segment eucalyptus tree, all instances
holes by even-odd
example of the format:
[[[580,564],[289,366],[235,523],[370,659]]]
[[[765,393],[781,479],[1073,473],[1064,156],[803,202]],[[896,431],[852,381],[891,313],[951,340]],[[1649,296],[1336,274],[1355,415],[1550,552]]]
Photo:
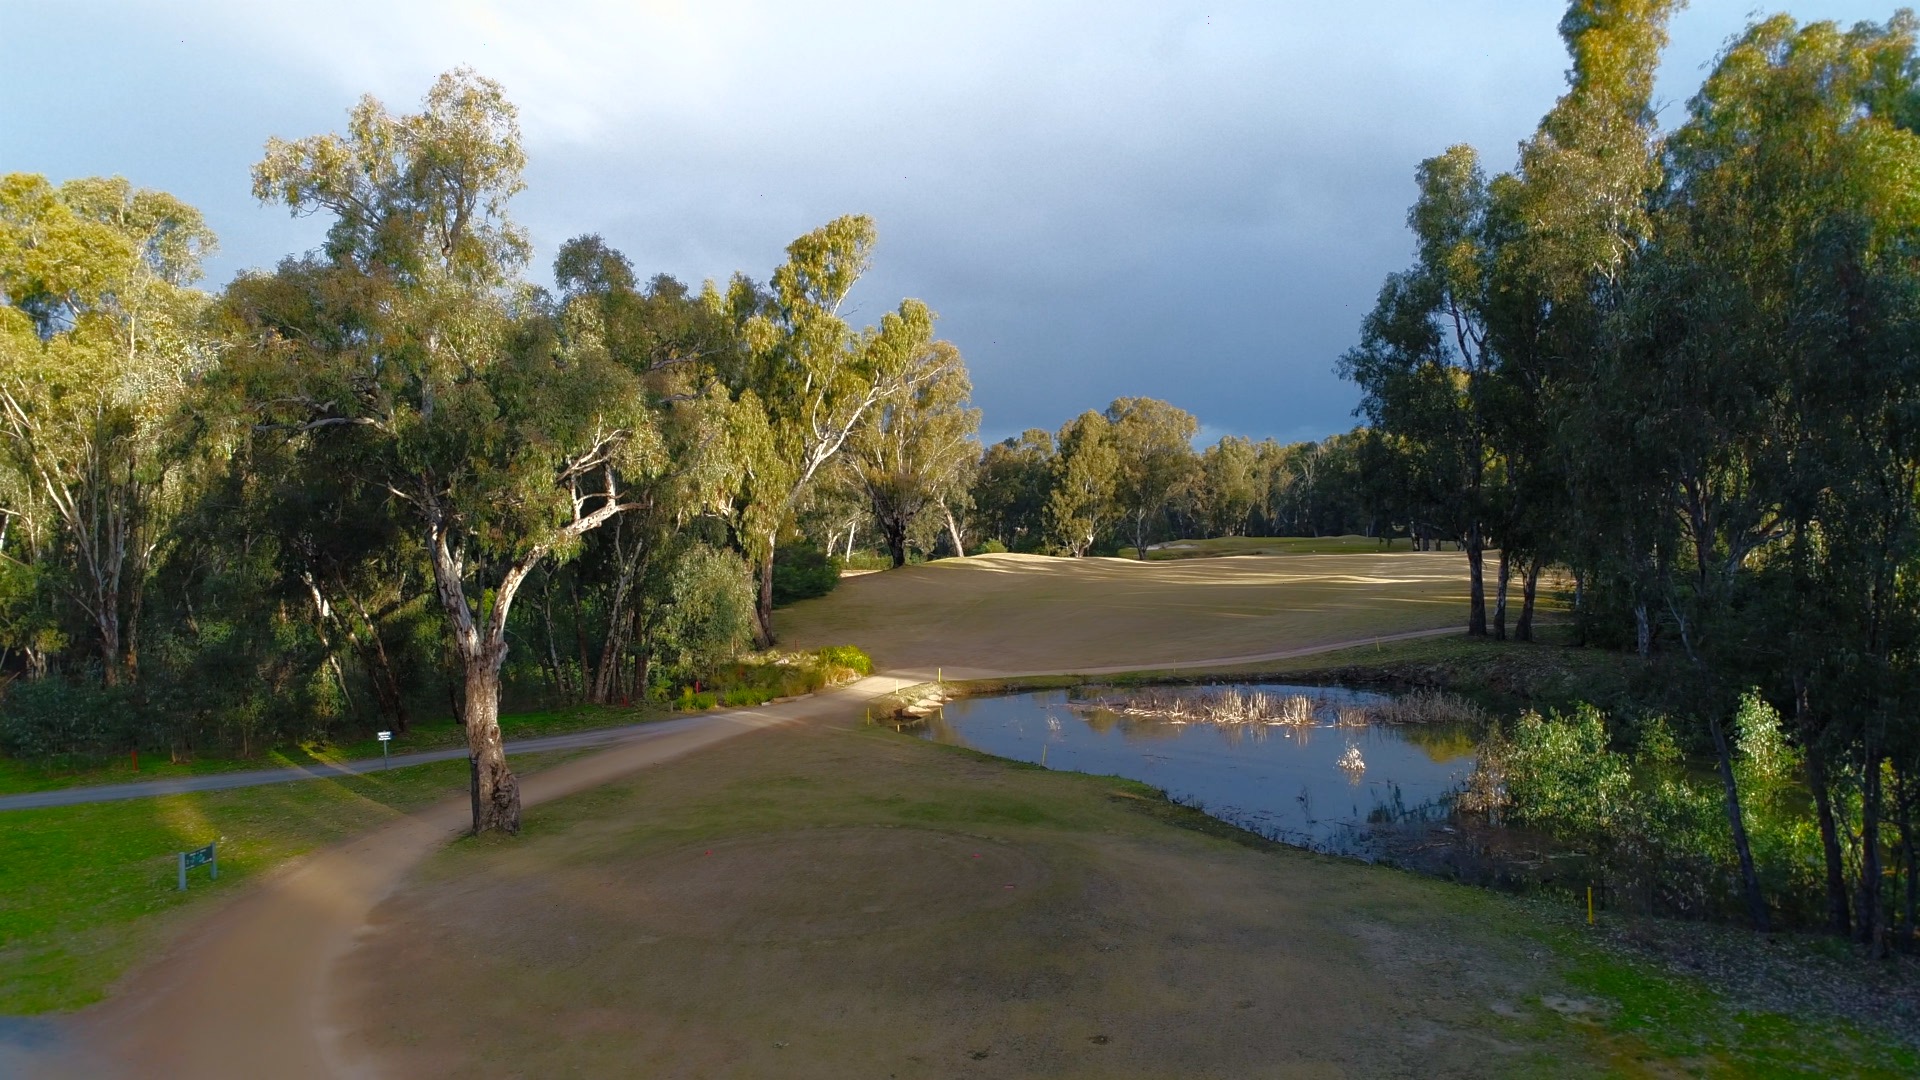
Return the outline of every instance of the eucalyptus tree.
[[[136,188],[123,179],[80,179],[55,186],[37,175],[13,174],[0,178],[0,426],[0,456],[8,470],[4,528],[14,541],[12,553],[34,546],[50,558],[58,593],[77,615],[108,684],[135,676],[143,590],[172,505],[168,430],[193,374],[206,365],[209,351],[199,323],[207,298],[192,287],[215,240],[196,210],[166,193]]]
[[[1244,437],[1227,435],[1203,452],[1200,459],[1200,493],[1201,511],[1210,531],[1218,535],[1235,536],[1245,533],[1258,497],[1259,482],[1255,443]]]
[[[1826,787],[1825,760],[1837,750],[1851,757],[1861,799],[1853,931],[1876,949],[1883,940],[1881,823],[1885,762],[1911,747],[1920,686],[1911,658],[1920,638],[1912,601],[1920,575],[1920,446],[1912,422],[1920,413],[1919,323],[1912,316],[1920,289],[1912,258],[1920,243],[1920,140],[1914,132],[1916,19],[1903,12],[1884,25],[1796,24],[1784,15],[1756,23],[1726,51],[1673,140],[1674,191],[1662,211],[1671,224],[1661,237],[1692,287],[1686,302],[1659,304],[1714,330],[1713,350],[1670,348],[1668,364],[1691,381],[1661,395],[1685,421],[1728,435],[1722,446],[1696,448],[1680,473],[1680,509],[1696,571],[1674,617],[1703,640],[1682,642],[1724,668],[1758,647],[1786,666],[1813,787]],[[1800,612],[1772,605],[1784,621],[1756,639],[1746,603],[1755,571],[1776,560],[1793,569]],[[1845,922],[1844,897],[1832,894],[1841,858],[1828,795],[1817,789],[1834,923]]]
[[[1516,636],[1529,640],[1539,577],[1550,553],[1580,559],[1574,548],[1591,545],[1594,530],[1570,528],[1569,477],[1590,497],[1612,495],[1609,533],[1635,539],[1623,561],[1645,565],[1659,548],[1646,526],[1645,503],[1608,471],[1621,436],[1590,430],[1581,419],[1620,416],[1637,387],[1595,378],[1609,341],[1605,321],[1620,309],[1629,275],[1651,235],[1650,197],[1661,182],[1660,140],[1650,95],[1674,0],[1574,0],[1559,27],[1572,61],[1567,90],[1520,149],[1518,167],[1490,184],[1491,282],[1488,324],[1496,362],[1486,398],[1494,440],[1501,452],[1508,490],[1499,510],[1503,598],[1510,554],[1525,559],[1522,611]],[[1642,628],[1652,629],[1644,588],[1640,608]],[[1590,504],[1578,515],[1589,524],[1598,505]]]
[[[981,410],[970,407],[971,383],[957,347],[938,341],[916,358],[895,393],[869,412],[849,438],[843,464],[852,484],[863,494],[896,568],[905,565],[908,533],[922,513],[940,506],[957,554],[964,555],[963,539],[950,510],[965,494],[971,471],[981,455],[977,437]]]
[[[982,531],[1011,551],[1031,550],[1039,544],[1046,531],[1049,496],[1054,472],[1054,435],[1042,429],[1030,429],[1017,437],[1011,437],[988,446],[982,455],[970,493]]]
[[[319,455],[343,476],[391,498],[424,550],[463,675],[462,708],[473,772],[474,829],[518,831],[520,801],[498,726],[498,697],[510,609],[521,587],[543,560],[575,551],[582,536],[635,507],[628,478],[659,468],[664,443],[639,377],[594,341],[562,341],[543,320],[524,318],[529,304],[515,278],[529,250],[525,235],[506,218],[507,200],[522,187],[523,154],[515,111],[498,84],[463,69],[439,77],[416,115],[395,115],[369,96],[352,109],[346,133],[270,142],[252,177],[258,198],[333,217],[322,254],[284,262],[275,273],[236,281],[227,299],[233,337],[222,376],[259,437],[289,440],[300,453]]]
[[[1416,176],[1420,193],[1407,218],[1417,242],[1417,260],[1410,270],[1390,276],[1362,327],[1361,343],[1342,357],[1337,370],[1363,389],[1360,409],[1374,429],[1396,437],[1412,452],[1426,458],[1435,482],[1428,510],[1461,539],[1469,567],[1469,634],[1482,637],[1488,632],[1483,561],[1488,542],[1489,478],[1496,454],[1487,409],[1488,387],[1497,364],[1488,328],[1490,259],[1488,182],[1473,147],[1458,145],[1420,164]]]
[[[639,283],[626,257],[590,234],[563,243],[553,266],[560,297],[548,316],[563,351],[603,349],[610,360],[638,376],[662,443],[657,468],[636,470],[624,478],[629,509],[586,540],[581,556],[551,573],[566,575],[581,679],[577,697],[603,704],[646,692],[654,628],[664,614],[678,562],[705,557],[688,551],[682,534],[701,517],[718,514],[739,474],[726,429],[732,415],[720,377],[738,364],[740,349],[734,322],[669,275]],[[558,682],[561,670],[552,636],[551,574],[540,582],[549,659]],[[592,594],[584,608],[577,595],[583,586]],[[706,560],[707,571],[726,564]]]
[[[1147,544],[1175,495],[1193,480],[1198,465],[1191,443],[1199,425],[1193,415],[1164,401],[1150,398],[1120,398],[1112,402],[1104,414],[1112,427],[1112,442],[1118,458],[1112,498],[1134,541],[1137,559],[1145,559]]]
[[[910,392],[941,369],[921,362],[934,347],[934,313],[920,300],[905,299],[876,326],[856,331],[840,314],[852,287],[869,266],[876,233],[870,217],[849,214],[794,240],[787,248],[787,261],[775,271],[767,295],[738,278],[725,297],[712,293],[711,302],[737,314],[748,353],[737,401],[735,441],[746,475],[736,512],[738,538],[759,573],[758,636],[763,646],[772,644],[773,558],[777,543],[824,467],[839,454],[858,425],[888,397]]]
[[[1115,518],[1114,494],[1121,465],[1113,426],[1104,414],[1090,410],[1064,425],[1057,436],[1052,478],[1046,504],[1047,532],[1052,545],[1074,558],[1084,557]]]

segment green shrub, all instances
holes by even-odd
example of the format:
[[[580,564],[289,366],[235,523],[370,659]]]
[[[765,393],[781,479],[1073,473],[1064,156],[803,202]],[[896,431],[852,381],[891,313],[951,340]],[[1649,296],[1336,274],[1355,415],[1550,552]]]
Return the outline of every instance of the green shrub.
[[[816,655],[820,663],[830,669],[837,668],[846,669],[861,677],[871,675],[873,670],[871,659],[860,649],[851,645],[840,645],[819,649]]]
[[[754,625],[754,599],[749,569],[735,554],[696,543],[680,555],[671,572],[670,594],[674,599],[661,619],[655,638],[655,649],[665,677],[684,682],[703,679],[721,665],[740,653],[751,641]]]
[[[997,539],[990,538],[977,545],[974,554],[996,554],[1008,552],[1007,547]]]
[[[57,677],[15,681],[8,687],[4,703],[0,705],[0,754],[23,759],[83,758],[119,753],[138,745],[146,733],[142,707],[131,688],[72,683]]]
[[[774,557],[772,591],[773,605],[779,607],[800,600],[827,595],[838,585],[841,570],[840,561],[811,545],[792,545],[778,548]]]

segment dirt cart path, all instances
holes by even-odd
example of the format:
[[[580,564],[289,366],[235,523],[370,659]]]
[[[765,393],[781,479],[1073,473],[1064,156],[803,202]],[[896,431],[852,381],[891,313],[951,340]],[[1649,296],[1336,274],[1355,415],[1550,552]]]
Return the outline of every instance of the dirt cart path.
[[[168,952],[117,988],[112,999],[79,1015],[48,1059],[22,1065],[26,1074],[61,1077],[102,1075],[301,1078],[374,1075],[370,1066],[345,1053],[328,1012],[330,973],[376,907],[417,863],[462,832],[471,820],[466,798],[455,798],[318,854],[212,914]],[[935,674],[908,670],[870,677],[847,687],[784,704],[648,726],[606,750],[522,778],[523,803],[529,807],[597,786],[754,730],[836,715]],[[1458,632],[1451,628],[1381,635],[1261,653],[1177,662],[1166,668],[1206,668],[1289,658],[1389,641]],[[947,675],[1003,676],[1026,673],[947,669]],[[1079,668],[1082,674],[1115,673],[1140,666]]]
[[[55,1060],[29,1066],[47,1076],[314,1077],[369,1075],[369,1069],[340,1055],[325,1007],[329,972],[374,908],[416,863],[463,831],[471,820],[467,799],[456,798],[316,855],[209,916],[161,961],[150,964],[120,987],[109,1001],[80,1015]],[[635,736],[611,749],[530,775],[522,779],[523,804],[532,806],[595,786],[754,730],[844,712],[913,680],[882,676],[783,705],[697,718],[702,722]]]

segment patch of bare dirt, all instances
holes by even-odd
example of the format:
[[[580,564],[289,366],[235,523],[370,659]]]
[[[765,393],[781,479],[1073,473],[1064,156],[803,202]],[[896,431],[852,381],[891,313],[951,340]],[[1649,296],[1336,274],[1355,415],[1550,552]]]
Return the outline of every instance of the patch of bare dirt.
[[[1499,994],[1553,988],[1524,952],[1481,947],[1490,931],[1425,900],[1431,882],[1170,828],[1112,803],[1108,782],[1072,779],[934,751],[874,733],[804,729],[773,733],[717,748],[635,784],[596,793],[591,804],[512,845],[464,846],[433,861],[376,911],[374,928],[336,970],[347,1039],[391,1076],[638,1075],[653,1077],[1053,1077],[1468,1076],[1584,1073],[1580,1034],[1519,1042],[1510,1021],[1489,1008]],[[1381,912],[1422,911],[1417,929],[1396,928]]]

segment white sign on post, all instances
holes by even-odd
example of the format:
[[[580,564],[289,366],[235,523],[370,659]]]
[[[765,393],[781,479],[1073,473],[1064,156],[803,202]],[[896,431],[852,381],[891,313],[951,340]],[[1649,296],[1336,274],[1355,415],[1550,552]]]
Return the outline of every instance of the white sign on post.
[[[377,733],[377,738],[382,744],[384,768],[390,768],[390,753],[389,746],[392,736],[392,732],[383,730]]]

